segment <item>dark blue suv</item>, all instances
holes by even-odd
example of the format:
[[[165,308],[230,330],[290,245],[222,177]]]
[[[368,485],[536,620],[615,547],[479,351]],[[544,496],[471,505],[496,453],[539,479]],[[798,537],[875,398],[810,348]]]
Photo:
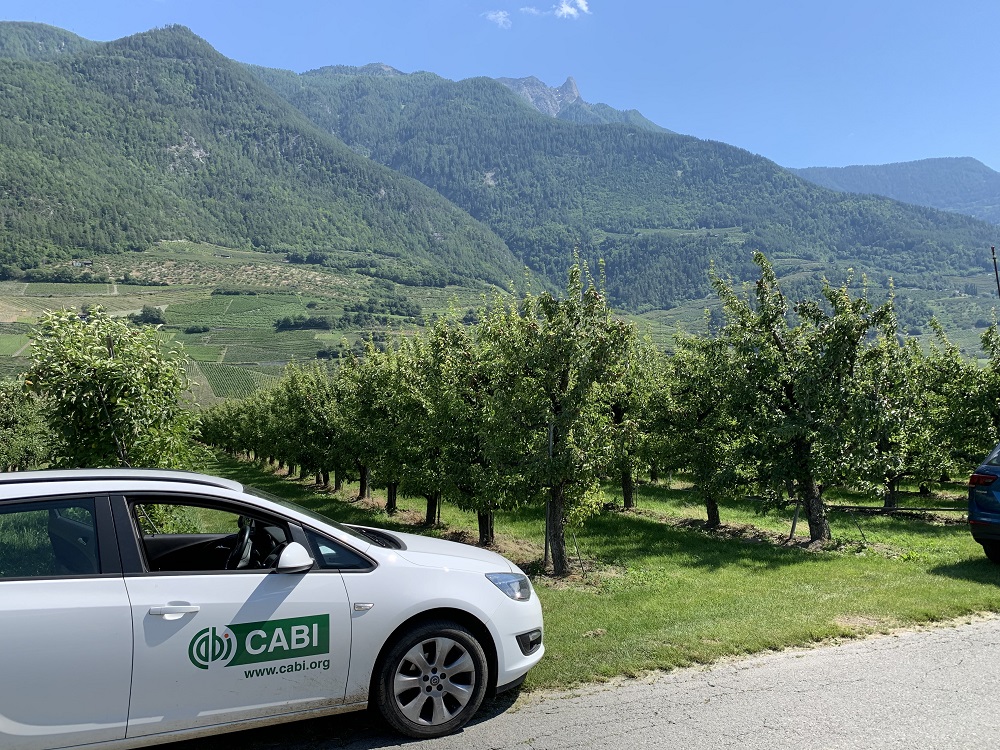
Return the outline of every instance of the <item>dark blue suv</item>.
[[[982,545],[987,557],[995,563],[1000,563],[1000,444],[988,456],[969,479],[968,521],[973,538]]]

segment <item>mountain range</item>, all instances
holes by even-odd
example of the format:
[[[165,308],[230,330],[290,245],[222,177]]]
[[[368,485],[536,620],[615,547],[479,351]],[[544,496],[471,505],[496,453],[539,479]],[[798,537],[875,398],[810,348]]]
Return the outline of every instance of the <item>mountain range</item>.
[[[534,79],[477,78],[454,82],[429,73],[405,74],[383,65],[329,67],[302,73],[248,66],[227,59],[184,27],[168,27],[106,43],[93,43],[49,26],[3,23],[0,34],[0,276],[52,259],[90,253],[142,250],[158,240],[182,239],[288,255],[409,285],[487,282],[506,286],[526,265],[543,284],[559,284],[575,252],[595,266],[601,261],[614,304],[636,311],[666,308],[707,295],[709,265],[741,279],[752,275],[751,251],[765,250],[792,285],[842,279],[851,267],[882,286],[893,275],[899,287],[939,288],[944,279],[986,269],[992,226],[974,218],[879,197],[830,191],[746,150],[667,131],[638,115],[584,102],[572,79],[553,91]]]
[[[369,68],[325,68],[300,74],[254,67],[255,74],[315,123],[362,154],[430,186],[497,232],[519,259],[541,277],[559,278],[574,250],[593,262],[604,259],[609,291],[617,304],[637,310],[666,307],[707,294],[709,263],[740,278],[748,275],[751,250],[759,249],[782,261],[783,271],[811,268],[814,284],[824,275],[835,279],[850,267],[886,281],[890,273],[902,285],[936,284],[942,274],[966,272],[979,266],[990,228],[968,218],[872,196],[857,196],[820,188],[767,160],[726,144],[620,124],[583,125],[543,116],[522,97],[497,81],[483,77],[455,82],[427,73],[388,75]]]
[[[887,196],[901,201],[969,215],[996,224],[1000,224],[1000,174],[972,157],[938,158],[882,165],[833,168],[816,167],[790,170],[796,174],[823,187],[847,192]]]

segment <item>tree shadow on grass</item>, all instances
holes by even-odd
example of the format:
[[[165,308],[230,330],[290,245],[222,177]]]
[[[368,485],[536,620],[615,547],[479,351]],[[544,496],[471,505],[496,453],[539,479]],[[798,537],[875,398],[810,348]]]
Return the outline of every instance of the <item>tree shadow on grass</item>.
[[[674,526],[652,518],[626,513],[605,513],[589,520],[577,536],[582,555],[616,565],[642,566],[647,558],[675,558],[678,565],[712,570],[735,565],[774,568],[816,561],[820,556],[795,546],[777,546],[772,541],[752,538],[732,538],[690,527]],[[569,548],[575,553],[574,541],[571,537],[568,541]]]
[[[943,522],[937,519],[922,517],[900,516],[869,516],[841,511],[830,511],[828,515],[834,537],[853,538],[859,533],[859,527],[869,541],[884,541],[879,538],[896,538],[906,535],[911,535],[935,538],[955,534],[964,536],[968,535],[968,527],[963,518],[961,522]]]
[[[677,565],[715,570],[730,566],[775,568],[823,561],[830,553],[808,551],[802,539],[786,544],[781,533],[765,531],[746,524],[711,530],[695,519],[671,519],[643,514],[641,508],[636,512],[606,511],[589,519],[583,528],[567,533],[567,544],[572,567],[579,567],[582,556],[584,569],[604,565],[642,568],[650,558],[674,558]],[[405,532],[420,532],[422,527],[388,515],[370,505],[351,502],[307,483],[291,480],[265,466],[220,455],[206,470],[244,483],[299,504],[339,522],[375,526]],[[863,518],[844,513],[831,513],[831,522],[835,528],[856,529],[855,519],[873,540],[904,531],[911,534],[939,535],[950,532],[951,528],[907,518],[880,518],[868,525]],[[502,514],[505,518],[524,523],[543,524],[543,506],[526,506]],[[687,490],[653,488],[661,499],[669,496],[672,501],[691,496]],[[543,570],[539,561],[525,565],[534,573]],[[759,508],[759,502],[749,499],[737,503]]]

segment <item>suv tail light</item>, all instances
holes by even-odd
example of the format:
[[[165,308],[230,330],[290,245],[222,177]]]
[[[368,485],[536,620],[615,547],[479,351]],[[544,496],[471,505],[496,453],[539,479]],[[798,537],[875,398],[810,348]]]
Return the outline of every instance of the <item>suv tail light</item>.
[[[968,483],[970,487],[991,485],[999,477],[989,474],[975,473],[970,478]]]

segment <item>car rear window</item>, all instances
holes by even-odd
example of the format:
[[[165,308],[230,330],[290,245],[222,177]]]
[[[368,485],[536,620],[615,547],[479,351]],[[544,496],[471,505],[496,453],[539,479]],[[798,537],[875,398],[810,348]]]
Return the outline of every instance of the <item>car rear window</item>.
[[[0,505],[0,578],[51,577],[100,574],[100,569],[94,503],[90,498],[70,501],[34,502],[28,504]]]

